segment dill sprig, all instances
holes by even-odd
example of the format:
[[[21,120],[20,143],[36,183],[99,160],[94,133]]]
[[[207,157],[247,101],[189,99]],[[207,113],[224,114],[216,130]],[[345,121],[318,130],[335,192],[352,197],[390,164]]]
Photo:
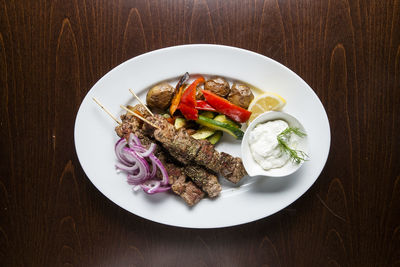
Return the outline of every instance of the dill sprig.
[[[302,137],[306,136],[306,133],[301,132],[299,128],[296,128],[288,127],[277,136],[277,139],[280,147],[282,151],[288,153],[292,161],[298,164],[302,162],[307,160],[308,156],[305,152],[298,150],[293,149],[289,147],[288,142],[292,133],[298,135],[296,136]]]

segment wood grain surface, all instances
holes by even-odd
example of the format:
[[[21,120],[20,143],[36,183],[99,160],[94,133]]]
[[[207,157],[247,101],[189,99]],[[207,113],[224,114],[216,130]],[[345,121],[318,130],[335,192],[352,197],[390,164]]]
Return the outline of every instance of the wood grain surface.
[[[1,0],[0,8],[0,266],[400,266],[400,118],[400,0],[228,0],[53,0]],[[273,216],[245,225],[220,229],[200,230],[176,228],[151,222],[122,210],[101,194],[86,177],[78,161],[74,146],[73,132],[75,117],[81,101],[96,81],[114,67],[132,57],[159,48],[188,43],[206,43],[230,45],[254,51],[275,59],[295,71],[313,88],[325,107],[330,121],[332,137],[330,154],[326,165],[318,180],[305,195],[288,207]]]

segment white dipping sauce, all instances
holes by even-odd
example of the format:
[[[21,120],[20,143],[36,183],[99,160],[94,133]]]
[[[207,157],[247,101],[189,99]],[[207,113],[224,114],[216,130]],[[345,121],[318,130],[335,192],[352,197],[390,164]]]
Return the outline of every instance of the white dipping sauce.
[[[289,155],[281,150],[278,143],[277,136],[284,130],[289,127],[286,121],[280,120],[275,120],[264,123],[258,124],[250,133],[248,141],[253,158],[264,170],[268,170],[274,168],[279,168],[285,165],[289,160]],[[297,141],[295,135],[292,135],[288,144],[291,148]]]

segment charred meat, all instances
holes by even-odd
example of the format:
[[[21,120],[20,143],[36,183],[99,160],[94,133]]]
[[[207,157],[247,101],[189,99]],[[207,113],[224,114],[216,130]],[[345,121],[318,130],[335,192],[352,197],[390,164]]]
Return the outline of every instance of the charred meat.
[[[166,119],[159,115],[149,116],[146,118],[161,128],[159,129],[155,129],[149,125],[144,125],[145,128],[150,129],[154,131],[153,135],[155,139],[161,143],[165,149],[167,149],[170,154],[186,165],[192,162],[205,167],[210,170],[217,173],[222,174],[225,178],[234,183],[239,182],[246,174],[241,158],[236,158],[226,153],[219,153],[208,141],[202,140],[197,140],[193,138],[183,129],[176,130]]]
[[[198,186],[205,192],[206,192],[209,197],[213,198],[217,196],[218,196],[222,189],[220,184],[219,184],[217,176],[210,173],[198,165],[189,165],[184,168],[184,170],[185,174],[189,176],[195,183]]]
[[[170,156],[159,146],[157,146],[155,153],[154,153],[162,163],[167,171],[169,179],[169,183],[173,192],[178,195],[190,206],[192,206],[199,202],[203,197],[204,199],[205,194],[196,184],[191,181],[187,181],[187,176],[182,168],[173,163],[167,161]],[[129,114],[129,113],[121,116],[122,121],[121,125],[116,127],[116,133],[121,137],[128,138],[131,132],[136,135],[140,140],[143,146],[147,148],[155,141],[145,135],[140,129],[142,123],[134,117]],[[161,178],[161,173],[157,172],[157,177]]]
[[[211,197],[215,197],[219,195],[221,187],[216,176],[203,168],[195,164],[189,162],[190,164],[183,168],[179,167],[174,163],[168,162],[172,157],[165,150],[158,146],[155,155],[161,160],[169,175],[170,183],[174,192],[179,195],[190,205],[191,205],[192,200],[200,199],[204,196],[200,196],[199,191],[204,195],[204,194],[196,185]],[[134,133],[141,141],[143,145],[147,147],[155,141],[147,136],[152,136],[151,131],[144,131],[142,127],[143,123],[128,113],[121,116],[123,122],[120,126],[116,127],[116,131],[119,136],[127,138],[130,133]],[[136,106],[131,109],[143,114],[147,114],[145,110],[138,107],[140,106]],[[188,176],[196,183],[194,184],[190,181],[186,182],[186,178]],[[185,180],[181,180],[184,175]],[[175,183],[179,183],[179,185],[174,185]]]

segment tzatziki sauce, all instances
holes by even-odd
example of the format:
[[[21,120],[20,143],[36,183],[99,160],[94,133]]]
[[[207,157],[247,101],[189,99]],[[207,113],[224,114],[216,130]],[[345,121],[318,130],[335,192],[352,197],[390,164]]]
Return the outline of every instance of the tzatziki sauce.
[[[270,121],[256,125],[254,129],[250,133],[248,141],[250,149],[252,155],[254,160],[265,170],[282,167],[290,160],[290,156],[281,149],[279,145],[277,137],[281,133],[289,126],[287,122],[283,120],[273,120],[275,121]],[[298,139],[296,135],[292,135],[288,141],[288,145],[291,147],[297,143]]]

